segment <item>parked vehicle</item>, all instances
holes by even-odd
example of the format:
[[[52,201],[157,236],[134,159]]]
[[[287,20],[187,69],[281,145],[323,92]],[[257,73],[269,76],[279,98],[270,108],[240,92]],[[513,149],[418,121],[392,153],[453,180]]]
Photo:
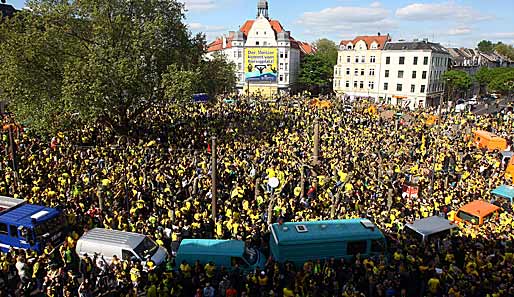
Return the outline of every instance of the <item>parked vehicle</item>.
[[[281,263],[291,262],[300,268],[306,261],[327,260],[333,258],[344,258],[349,260],[357,255],[368,257],[385,254],[387,250],[387,244],[386,239],[380,230],[368,219],[352,219],[350,220],[341,220],[306,222],[298,222],[276,223],[269,226],[271,235],[269,245],[270,257]],[[178,246],[175,261],[177,267],[185,261],[191,265],[198,261],[203,265],[213,262],[218,268],[223,267],[230,270],[237,264],[242,271],[249,272],[259,268],[264,268],[267,258],[262,251],[249,247],[242,241],[232,240],[185,239]]]
[[[501,212],[501,208],[485,201],[480,200],[476,200],[463,206],[457,211],[453,220],[459,223],[478,225],[482,225],[487,222],[491,220]]]
[[[504,151],[507,147],[507,143],[506,139],[503,138],[498,136],[493,133],[486,131],[479,130],[474,132],[474,141],[478,147],[478,148],[483,149],[481,148],[486,149],[491,152],[492,151],[496,150],[500,151]]]
[[[97,254],[102,256],[107,263],[111,263],[114,256],[120,259],[129,261],[135,259],[140,261],[144,264],[149,258],[157,265],[163,264],[166,260],[168,256],[166,249],[157,245],[153,240],[146,236],[141,234],[115,230],[111,230],[99,228],[95,228],[85,233],[78,241],[76,247],[76,252],[80,257],[86,254],[91,255]]]
[[[184,239],[180,244],[176,255],[175,262],[177,266],[185,261],[192,264],[198,261],[203,265],[211,262],[215,264],[218,268],[223,267],[227,269],[231,269],[238,265],[241,270],[248,272],[253,271],[257,267],[262,268],[265,266],[266,258],[260,251],[249,247],[242,241],[236,240],[221,240],[199,239]]]
[[[432,240],[436,240],[447,236],[452,233],[452,231],[459,227],[449,220],[439,216],[433,216],[414,221],[413,223],[407,223],[405,229],[407,233],[416,238],[421,242],[427,242]]]
[[[24,200],[0,196],[0,251],[7,252],[10,248],[19,249],[31,249],[41,254],[48,243],[55,247],[61,244],[64,240],[65,234],[66,222],[62,212],[57,209],[38,205],[28,204]]]
[[[369,219],[352,219],[350,220],[342,220],[307,222],[290,222],[282,224],[274,224],[270,226],[271,235],[269,244],[272,258],[280,262],[290,261],[299,266],[310,260],[327,260],[331,258],[344,258],[348,260],[358,255],[365,257],[369,257],[386,253],[386,239],[380,230]]]

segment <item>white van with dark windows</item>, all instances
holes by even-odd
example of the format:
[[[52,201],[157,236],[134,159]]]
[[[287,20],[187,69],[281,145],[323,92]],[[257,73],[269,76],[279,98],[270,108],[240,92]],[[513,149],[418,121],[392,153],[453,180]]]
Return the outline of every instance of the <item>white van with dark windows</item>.
[[[135,259],[140,261],[144,264],[149,257],[157,265],[164,263],[168,257],[168,253],[165,248],[158,245],[150,238],[142,234],[113,230],[99,228],[95,228],[85,233],[77,242],[76,251],[79,256],[97,254],[103,257],[106,262],[110,264],[114,256],[120,259],[130,261]]]

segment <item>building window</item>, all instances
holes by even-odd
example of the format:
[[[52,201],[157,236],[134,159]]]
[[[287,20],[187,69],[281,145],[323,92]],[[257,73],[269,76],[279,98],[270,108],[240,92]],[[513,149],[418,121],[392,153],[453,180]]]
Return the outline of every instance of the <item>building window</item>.
[[[355,56],[355,63],[359,63],[359,57],[357,56]]]
[[[288,73],[286,73],[285,76],[285,80],[287,83],[288,79]]]
[[[363,89],[364,87],[364,82],[362,81],[360,81],[360,89]]]
[[[386,57],[386,64],[390,64],[390,57]]]
[[[284,54],[281,50],[280,54],[280,58],[284,58]]]
[[[258,41],[256,41],[256,46],[259,46],[260,44],[260,42]]]
[[[280,63],[280,70],[283,70],[284,66],[284,64],[282,63]]]
[[[288,63],[285,63],[285,71],[288,71]],[[338,73],[339,75],[339,70]]]
[[[364,76],[365,74],[365,70],[363,69],[361,69],[361,74],[359,75]]]
[[[280,75],[279,78],[279,79],[282,83],[283,79],[283,75]]]
[[[375,56],[371,56],[370,59],[370,63],[375,63],[376,61],[376,57]]]
[[[400,70],[398,72],[398,78],[403,78],[404,75],[404,71]]]
[[[243,70],[243,66],[242,63],[238,63],[238,68],[239,70]]]
[[[351,57],[349,56],[347,56],[347,63],[350,63],[351,61]]]
[[[264,41],[263,44],[265,46],[269,45],[268,44],[267,41]]]
[[[375,74],[374,68],[372,68],[369,70],[369,74],[370,76],[374,76]]]
[[[387,91],[388,89],[388,83],[386,83],[388,82],[384,83],[384,90]]]
[[[389,70],[385,70],[385,78],[389,78]]]
[[[242,56],[242,52],[240,49],[238,52],[238,58],[241,58]]]
[[[415,91],[415,85],[411,85],[411,93],[414,93]]]
[[[427,71],[423,71],[422,74],[422,79],[426,79],[427,77]]]
[[[416,71],[413,71],[412,74],[412,78],[415,79],[416,79],[417,75]]]
[[[354,88],[356,89],[358,85],[358,82],[356,81],[354,81]]]
[[[345,87],[348,88],[350,87],[350,82],[348,81],[346,81]]]
[[[417,65],[418,63],[418,57],[414,57],[413,65]]]
[[[346,68],[346,75],[350,75],[350,68]]]
[[[284,55],[284,56],[287,60],[288,56],[288,51],[286,51]]]
[[[396,90],[400,92],[402,91],[402,84],[397,84],[397,86]]]
[[[369,89],[374,89],[374,82],[372,81],[371,80],[368,84]]]
[[[425,85],[421,85],[420,91],[421,93],[425,93]]]
[[[357,76],[359,75],[359,70],[357,69],[355,69],[354,75]]]
[[[361,63],[365,63],[366,59],[365,56],[362,56],[361,59]]]
[[[400,65],[404,65],[405,63],[405,57],[399,57],[399,63]]]
[[[428,65],[428,57],[424,57],[423,65],[424,63],[424,65]]]

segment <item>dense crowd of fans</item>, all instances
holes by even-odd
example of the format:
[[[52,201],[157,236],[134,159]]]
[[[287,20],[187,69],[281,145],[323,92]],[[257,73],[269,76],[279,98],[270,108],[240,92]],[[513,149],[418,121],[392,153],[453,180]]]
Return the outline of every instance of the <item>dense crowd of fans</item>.
[[[43,254],[14,250],[0,257],[0,296],[43,294],[47,296],[97,296],[103,294],[130,296],[274,296],[454,296],[486,296],[493,297],[514,296],[512,243],[514,222],[508,212],[484,226],[465,226],[455,235],[426,245],[407,237],[403,231],[405,222],[434,215],[444,215],[467,202],[478,199],[491,200],[490,190],[502,184],[508,184],[498,153],[478,150],[470,136],[476,128],[491,131],[507,138],[510,146],[514,120],[514,115],[509,112],[480,116],[469,113],[443,115],[436,124],[427,123],[432,111],[403,111],[391,106],[380,106],[375,109],[364,103],[354,104],[351,109],[339,102],[317,109],[301,98],[287,98],[274,103],[248,100],[190,105],[164,112],[160,107],[148,111],[137,124],[139,128],[122,137],[117,137],[102,127],[92,126],[70,134],[59,133],[52,139],[37,138],[28,131],[15,134],[20,169],[15,177],[7,148],[9,140],[5,131],[0,146],[0,194],[23,198],[31,203],[63,208],[71,230],[62,246],[46,248]],[[289,221],[360,218],[369,218],[390,238],[389,255],[371,259],[316,261],[297,267],[269,260],[264,268],[245,275],[238,269],[193,263],[176,263],[170,258],[164,267],[156,268],[133,261],[115,260],[108,264],[98,255],[77,256],[74,250],[77,239],[86,231],[97,226],[146,234],[167,248],[184,238],[239,239],[267,251],[267,217]],[[217,137],[218,172],[217,221],[211,220],[211,139]],[[313,130],[316,120],[320,127],[320,164],[312,165]],[[268,213],[270,193],[267,181],[275,176],[280,182],[272,213]],[[415,178],[420,190],[418,197],[402,196],[402,186]]]

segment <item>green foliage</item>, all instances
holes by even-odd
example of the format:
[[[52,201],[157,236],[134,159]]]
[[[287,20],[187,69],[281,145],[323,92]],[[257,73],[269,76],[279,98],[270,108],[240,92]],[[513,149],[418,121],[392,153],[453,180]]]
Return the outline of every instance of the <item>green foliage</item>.
[[[497,73],[492,79],[489,83],[488,86],[489,90],[496,92],[499,92],[505,94],[510,94],[514,89],[514,69],[512,68],[503,68],[503,71]]]
[[[189,100],[202,59],[205,42],[203,35],[192,36],[184,23],[184,5],[174,0],[167,1],[155,0],[75,0],[65,1],[43,0],[30,0],[28,4],[33,11],[24,10],[0,26],[0,78],[4,92],[0,96],[9,101],[9,106],[21,120],[31,124],[37,130],[48,132],[69,128],[71,122],[79,124],[95,122],[122,133],[148,108],[166,100]]]
[[[494,51],[494,46],[495,46],[491,41],[487,40],[483,40],[479,42],[477,46],[480,52],[490,53]]]
[[[446,72],[445,72],[442,77],[443,79],[447,81],[449,87],[452,91],[455,90],[464,91],[470,88],[472,83],[472,79],[471,78],[466,72],[458,70],[451,70]]]
[[[512,68],[501,67],[497,68],[488,68],[484,67],[479,69],[479,71],[474,75],[474,79],[479,83],[481,87],[486,87],[490,90],[496,91],[500,92],[502,90],[496,89],[502,85],[502,80],[508,77],[509,73],[513,73],[514,69]]]
[[[313,45],[315,49],[316,47],[316,55],[318,55],[331,64],[333,68],[337,63],[338,53],[338,49],[336,43],[332,41],[325,38],[317,40]]]
[[[198,91],[210,94],[212,96],[227,92],[233,92],[237,79],[235,74],[236,70],[235,64],[229,63],[224,55],[215,53],[212,59],[202,62],[199,71],[201,84]]]
[[[502,55],[508,58],[513,61],[514,61],[514,48],[512,45],[502,44],[504,43],[500,43],[495,46],[495,50],[497,53]]]
[[[317,50],[315,54],[305,56],[302,61],[298,81],[304,88],[310,88],[324,86],[331,86],[333,75],[334,67],[337,63],[338,51],[336,44],[334,42],[327,39],[320,39],[314,43],[314,46]]]
[[[298,82],[304,86],[308,87],[317,86],[322,86],[330,83],[333,77],[333,65],[326,59],[325,59],[320,55],[315,54],[305,56],[302,62]]]

